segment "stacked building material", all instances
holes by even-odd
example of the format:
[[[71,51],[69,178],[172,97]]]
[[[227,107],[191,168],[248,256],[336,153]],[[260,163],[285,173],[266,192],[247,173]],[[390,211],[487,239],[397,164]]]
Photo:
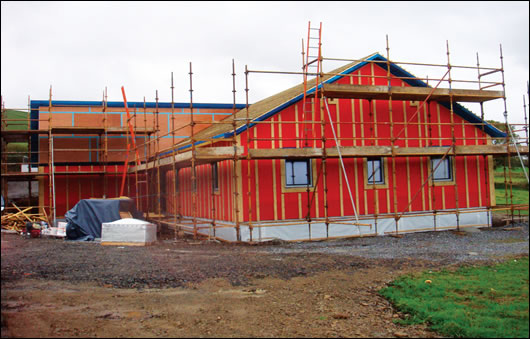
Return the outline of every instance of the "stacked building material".
[[[153,244],[157,239],[157,225],[141,220],[130,218],[125,218],[113,222],[103,223],[102,226],[102,230],[101,245],[129,245],[144,246]]]
[[[13,203],[12,205],[15,207],[18,212],[14,213],[4,213],[1,217],[1,225],[2,229],[11,230],[16,232],[21,233],[25,232],[27,222],[35,223],[48,222],[46,215],[38,213],[28,213],[35,207],[27,207],[22,210]]]

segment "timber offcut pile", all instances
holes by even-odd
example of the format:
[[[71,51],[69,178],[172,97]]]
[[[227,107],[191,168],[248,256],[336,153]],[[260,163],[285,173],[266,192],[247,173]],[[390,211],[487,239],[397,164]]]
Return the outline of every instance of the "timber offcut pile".
[[[36,213],[28,213],[35,207],[29,207],[22,210],[13,203],[12,205],[16,208],[17,212],[15,213],[4,213],[1,217],[1,228],[7,230],[15,231],[19,233],[25,232],[25,228],[26,222],[39,223],[42,221],[48,222],[46,213],[43,208],[42,210],[44,214]]]

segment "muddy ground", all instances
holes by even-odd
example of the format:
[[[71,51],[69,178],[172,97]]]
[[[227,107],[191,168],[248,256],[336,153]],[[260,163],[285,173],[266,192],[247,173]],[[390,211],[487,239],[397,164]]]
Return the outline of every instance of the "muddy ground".
[[[528,226],[508,231],[498,230],[460,235],[450,232],[433,232],[394,238],[355,239],[315,243],[263,245],[256,246],[219,244],[210,242],[162,240],[155,245],[144,247],[101,246],[98,242],[82,243],[51,239],[25,239],[18,235],[2,233],[2,290],[1,295],[2,337],[439,337],[424,326],[400,326],[394,321],[403,316],[376,292],[399,275],[462,265],[482,264],[516,256],[528,255]],[[457,258],[451,246],[460,242],[468,243],[479,242],[489,251],[467,252]],[[432,258],[416,255],[411,251],[427,244],[438,246],[446,242],[449,246],[445,254],[437,249]],[[395,246],[395,254],[392,259],[381,255],[388,246]]]

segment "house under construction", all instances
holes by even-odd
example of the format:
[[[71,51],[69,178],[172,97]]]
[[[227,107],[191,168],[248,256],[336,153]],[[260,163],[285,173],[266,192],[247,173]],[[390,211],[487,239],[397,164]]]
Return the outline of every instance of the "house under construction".
[[[104,93],[100,102],[52,101],[52,90],[48,101],[29,100],[27,130],[9,130],[4,105],[2,111],[2,195],[9,199],[9,181],[39,181],[38,206],[33,206],[30,198],[26,207],[42,210],[52,220],[62,216],[81,199],[127,196],[133,198],[146,219],[166,229],[228,241],[311,240],[491,226],[493,213],[502,213],[509,222],[520,210],[528,210],[528,205],[515,205],[512,200],[511,160],[528,156],[528,138],[515,140],[506,110],[504,132],[486,122],[483,103],[494,100],[506,101],[503,65],[495,68],[476,66],[451,65],[448,46],[446,64],[411,63],[391,61],[387,42],[386,57],[376,52],[358,60],[323,58],[321,51],[321,29],[309,26],[307,44],[303,49],[303,72],[286,72],[245,70],[246,104],[235,104],[235,66],[233,76],[234,102],[229,104],[193,103],[192,68],[190,63],[190,103],[174,103],[150,102],[128,102],[123,91],[124,102],[108,102]],[[304,79],[301,84],[252,104],[248,103],[249,76],[254,73],[299,75]],[[505,201],[496,201],[493,168],[493,157],[505,157]],[[27,141],[28,166],[8,161],[7,143]],[[441,78],[418,78],[404,69],[409,65],[444,70]],[[456,79],[453,75],[457,69],[476,70],[477,79]],[[322,64],[327,60],[348,63],[330,72],[322,72]],[[480,115],[476,115],[459,103],[480,103]],[[458,88],[459,83],[476,89]],[[526,122],[522,130],[528,131]]]

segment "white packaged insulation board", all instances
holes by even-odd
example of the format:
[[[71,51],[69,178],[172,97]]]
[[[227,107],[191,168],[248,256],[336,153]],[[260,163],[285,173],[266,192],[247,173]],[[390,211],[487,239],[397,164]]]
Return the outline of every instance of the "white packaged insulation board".
[[[132,243],[140,245],[143,244],[148,244],[156,242],[157,226],[154,224],[141,220],[129,218],[125,218],[113,222],[103,223],[102,226],[102,234],[101,243]]]

